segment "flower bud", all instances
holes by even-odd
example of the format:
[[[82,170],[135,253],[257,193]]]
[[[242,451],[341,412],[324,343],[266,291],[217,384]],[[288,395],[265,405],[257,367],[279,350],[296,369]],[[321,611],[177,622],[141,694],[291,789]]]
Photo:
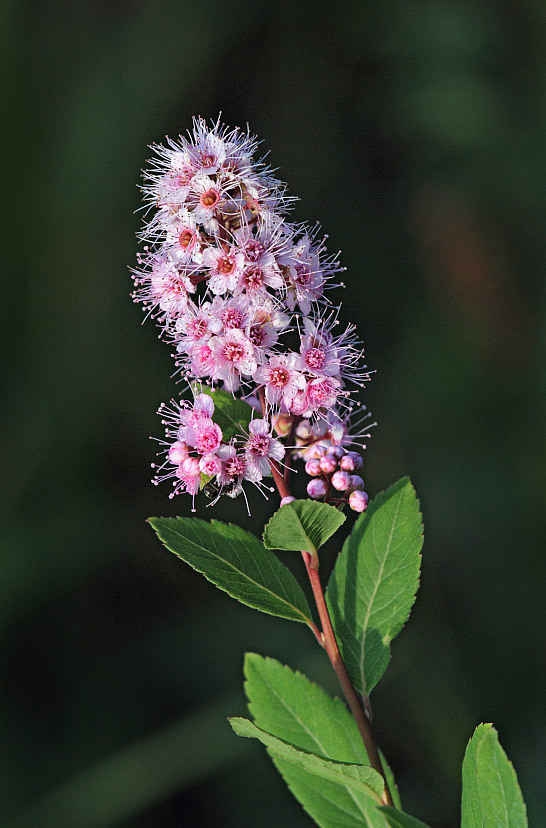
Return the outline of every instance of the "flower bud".
[[[288,504],[294,501],[296,497],[290,496],[286,496],[281,499],[280,506],[283,506]]]
[[[168,457],[169,461],[175,465],[179,465],[187,458],[189,454],[189,450],[187,444],[181,441],[176,441],[169,449],[168,453]]]
[[[354,490],[362,490],[364,487],[364,482],[362,478],[360,476],[356,475],[351,475],[351,488]]]
[[[336,471],[332,476],[331,482],[333,487],[338,491],[346,491],[351,488],[351,476],[348,472],[342,471]]]
[[[326,454],[326,450],[325,446],[318,444],[313,444],[308,450],[306,454],[308,459],[319,459]]]
[[[358,490],[357,491],[353,491],[349,497],[349,505],[351,509],[359,513],[365,512],[368,504],[368,495],[364,491]]]
[[[327,491],[327,486],[324,480],[318,478],[310,480],[307,486],[307,493],[311,498],[316,499],[324,497]]]
[[[302,439],[308,439],[311,437],[312,433],[308,420],[302,420],[298,425],[296,429],[296,436]]]
[[[305,465],[305,470],[308,475],[312,477],[316,477],[321,474],[321,470],[320,461],[316,458],[307,461]]]
[[[346,455],[351,458],[352,458],[354,465],[355,470],[362,468],[363,464],[363,460],[361,455],[356,452],[351,451]]]
[[[347,454],[341,458],[339,464],[341,469],[346,472],[353,472],[355,469],[355,464],[354,459],[349,455],[351,454]]]
[[[330,455],[326,455],[321,457],[319,462],[320,464],[320,469],[326,474],[331,474],[336,471],[338,466],[338,462],[336,458]]]
[[[342,446],[338,445],[334,445],[327,449],[327,456],[332,456],[339,460],[346,454],[346,450]]]
[[[199,461],[199,468],[201,472],[209,476],[213,476],[219,473],[221,469],[221,462],[216,454],[206,454]]]

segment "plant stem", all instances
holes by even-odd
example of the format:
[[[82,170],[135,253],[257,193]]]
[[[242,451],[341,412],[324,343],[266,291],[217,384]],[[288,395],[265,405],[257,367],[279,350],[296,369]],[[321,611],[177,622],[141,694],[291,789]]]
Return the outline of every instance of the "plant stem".
[[[383,797],[385,804],[393,806],[393,802],[377,746],[372,732],[371,725],[367,717],[361,700],[357,694],[351,682],[340,653],[331,622],[318,572],[318,558],[311,555],[307,552],[302,552],[303,557],[315,599],[323,631],[324,646],[329,657],[361,735],[367,752],[370,764],[383,778],[385,787]]]
[[[350,680],[340,652],[330,618],[318,572],[319,562],[317,553],[313,555],[306,551],[301,551],[313,592],[322,628],[322,633],[316,628],[312,630],[320,644],[325,648],[357,725],[365,746],[370,764],[382,777],[384,782],[383,802],[390,806],[394,805],[379,753],[365,709]],[[288,481],[282,473],[276,461],[270,461],[273,478],[281,498],[290,496]],[[263,387],[258,389],[258,393],[264,417],[267,417],[267,406]]]

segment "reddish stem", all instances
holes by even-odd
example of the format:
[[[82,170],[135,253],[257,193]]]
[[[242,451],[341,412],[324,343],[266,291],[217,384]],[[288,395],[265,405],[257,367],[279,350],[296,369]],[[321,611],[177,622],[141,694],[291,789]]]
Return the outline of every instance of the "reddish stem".
[[[364,710],[363,704],[352,685],[340,653],[331,622],[318,572],[318,555],[313,556],[307,552],[302,553],[313,592],[323,631],[323,645],[329,657],[361,735],[367,752],[370,764],[384,779],[384,793],[383,798],[385,803],[392,806],[393,802],[377,746],[372,732],[371,725]]]
[[[365,712],[362,700],[357,694],[350,680],[335,637],[318,572],[319,562],[317,553],[311,554],[305,550],[301,552],[306,568],[313,592],[322,627],[322,633],[316,628],[312,629],[318,641],[325,649],[329,657],[363,740],[371,767],[375,769],[382,777],[384,782],[383,802],[388,805],[394,805],[379,753],[372,731],[370,722]],[[281,498],[287,497],[291,494],[288,483],[275,460],[271,460],[271,469],[274,480]],[[264,388],[260,387],[258,393],[264,418],[268,416]]]

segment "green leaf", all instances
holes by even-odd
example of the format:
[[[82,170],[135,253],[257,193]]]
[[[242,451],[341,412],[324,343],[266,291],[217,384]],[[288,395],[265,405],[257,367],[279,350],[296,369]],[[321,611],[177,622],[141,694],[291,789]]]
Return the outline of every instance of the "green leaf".
[[[379,810],[384,814],[391,828],[428,828],[426,824],[417,819],[394,808],[386,806],[382,806]]]
[[[357,521],[338,558],[327,589],[326,598],[333,625],[343,658],[353,685],[364,694],[369,694],[384,673],[390,659],[390,643],[403,627],[409,615],[418,588],[423,531],[419,504],[409,478],[404,478],[372,500],[367,510]]]
[[[178,517],[174,518],[149,518],[150,523],[166,547],[220,588],[247,605],[270,614],[310,624],[311,613],[303,591],[290,571],[276,556],[266,550],[257,538],[235,525],[214,521],[210,523],[199,519]]]
[[[214,403],[215,408],[212,419],[222,430],[224,442],[229,442],[231,439],[248,431],[248,426],[255,412],[253,408],[247,403],[240,399],[234,398],[232,394],[222,390],[216,390],[206,387],[200,388],[197,385],[194,389],[196,393],[202,393],[206,394],[212,398]]]
[[[245,689],[249,702],[249,708],[257,727],[296,747],[327,759],[348,764],[369,765],[367,754],[355,721],[342,701],[331,697],[320,687],[277,661],[254,654],[247,654],[245,661]],[[386,828],[387,824],[371,799],[355,799],[354,791],[316,775],[272,753],[273,761],[294,795],[301,803],[309,815],[323,828],[363,828]],[[399,805],[398,793],[395,788],[391,793]]]
[[[258,739],[269,749],[270,753],[280,758],[297,765],[312,774],[342,786],[344,792],[348,787],[358,798],[365,797],[371,797],[375,803],[382,803],[381,795],[384,787],[382,776],[369,766],[363,765],[343,763],[325,759],[315,754],[300,749],[262,730],[245,718],[230,718],[230,723],[237,734],[244,737]]]
[[[499,743],[497,732],[491,724],[481,724],[476,729],[466,749],[462,771],[463,782],[462,805],[462,828],[527,828],[526,810],[515,771]]]
[[[296,551],[306,551],[313,554],[335,533],[345,520],[343,513],[334,507],[324,503],[310,500],[296,500],[288,504],[284,505],[275,513],[266,526],[264,532],[264,544],[266,548],[273,549]]]

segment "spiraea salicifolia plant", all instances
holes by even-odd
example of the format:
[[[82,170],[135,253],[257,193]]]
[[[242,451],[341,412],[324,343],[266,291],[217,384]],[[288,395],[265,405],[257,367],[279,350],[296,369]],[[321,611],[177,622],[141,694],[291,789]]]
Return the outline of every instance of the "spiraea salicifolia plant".
[[[403,812],[393,774],[375,742],[371,724],[370,694],[389,664],[391,642],[404,626],[417,593],[423,532],[419,504],[410,481],[405,477],[369,503],[360,469],[371,418],[355,398],[369,377],[355,328],[341,326],[335,293],[342,270],[337,256],[329,255],[319,229],[287,220],[292,199],[264,161],[255,158],[258,144],[249,133],[196,119],[189,135],[153,148],[156,155],[145,175],[145,222],[133,293],[172,348],[183,397],[160,407],[165,431],[153,482],[171,481],[170,497],[187,495],[193,513],[199,500],[210,508],[222,497],[244,497],[252,485],[277,506],[260,540],[236,525],[185,517],[149,519],[164,545],[228,594],[257,610],[306,624],[331,661],[348,706],[277,660],[249,654],[245,662],[246,690],[252,720],[232,718],[235,733],[262,741],[290,789],[313,820],[324,828],[361,826],[415,828],[424,824]],[[463,765],[462,828],[522,828],[527,825],[525,808],[514,772],[491,725],[479,725],[469,743]],[[321,547],[342,527],[350,510],[360,514],[337,559],[325,591],[319,575]],[[313,612],[299,583],[274,550],[301,552],[316,606]],[[296,499],[290,490],[294,472],[305,476],[308,499]]]

